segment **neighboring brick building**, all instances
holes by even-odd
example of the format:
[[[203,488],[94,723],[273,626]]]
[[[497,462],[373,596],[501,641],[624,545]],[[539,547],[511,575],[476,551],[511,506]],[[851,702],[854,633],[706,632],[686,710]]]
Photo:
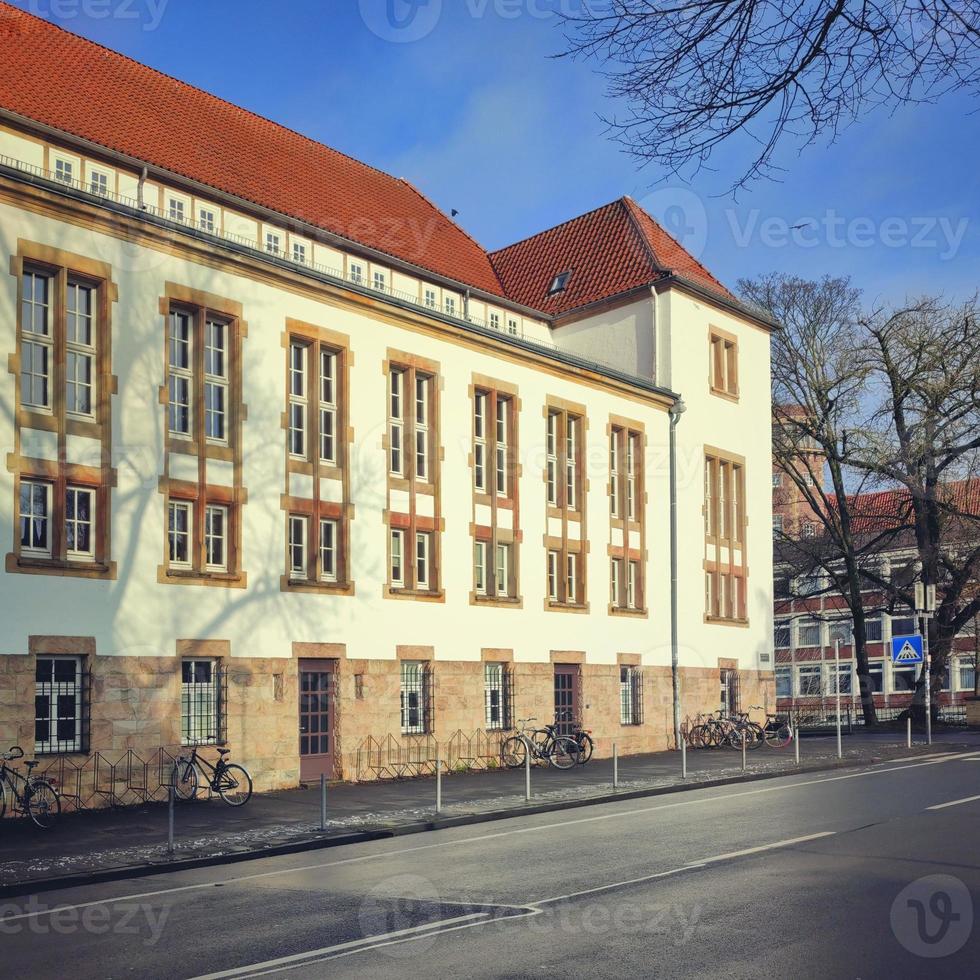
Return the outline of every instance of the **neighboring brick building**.
[[[265,789],[318,775],[365,776],[367,749],[425,754],[435,739],[488,742],[517,718],[566,710],[595,731],[601,753],[663,748],[671,742],[668,414],[682,394],[688,410],[677,426],[681,676],[684,713],[717,709],[720,690],[741,690],[744,704],[772,704],[769,324],[747,309],[627,197],[497,252],[488,253],[409,184],[0,3],[0,344],[10,370],[0,388],[0,442],[9,448],[0,480],[0,521],[9,547],[0,581],[0,742],[75,761],[226,738]]]
[[[855,717],[861,718],[860,695],[853,655],[850,611],[825,574],[793,574],[792,561],[781,561],[781,554],[789,556],[793,549],[781,549],[777,541],[774,562],[774,632],[776,688],[779,710],[795,709],[815,715],[832,711],[837,701],[834,678],[835,640],[841,639],[841,694]],[[868,588],[863,594],[863,604],[867,617],[868,653],[875,704],[886,718],[894,715],[909,705],[919,668],[893,666],[890,656],[892,636],[919,632],[913,610],[895,607],[884,588]],[[918,579],[918,555],[912,531],[902,531],[894,538],[883,533],[897,525],[904,526],[909,497],[898,490],[860,494],[849,501],[856,531],[870,540],[882,538],[881,551],[862,555],[863,562],[873,558],[881,578],[903,586]],[[950,716],[961,715],[975,693],[975,667],[980,640],[977,621],[958,635],[942,689],[933,694]],[[822,526],[792,479],[773,465],[773,530],[782,529],[789,537],[806,537],[821,533]],[[972,481],[953,485],[960,508],[980,515],[980,482]],[[814,451],[812,471],[820,473],[819,455]]]

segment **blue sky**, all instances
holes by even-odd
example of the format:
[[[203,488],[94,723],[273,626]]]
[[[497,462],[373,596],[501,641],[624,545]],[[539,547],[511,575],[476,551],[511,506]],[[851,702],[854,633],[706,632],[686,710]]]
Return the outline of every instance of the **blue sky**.
[[[403,0],[285,0],[276,3],[206,0],[14,0],[17,5],[413,182],[445,209],[456,208],[463,226],[488,248],[497,248],[628,193],[645,205],[732,287],[739,277],[775,270],[811,276],[851,273],[869,303],[902,301],[906,295],[939,290],[954,298],[974,292],[980,247],[976,107],[966,96],[871,116],[848,130],[834,146],[813,146],[801,155],[788,146],[778,162],[786,169],[779,182],[759,181],[734,201],[724,192],[739,171],[737,147],[716,155],[712,168],[686,184],[650,169],[642,171],[605,136],[599,115],[616,111],[593,64],[550,57],[562,50],[563,40],[549,9],[575,0],[415,0],[414,16]],[[406,15],[403,28],[390,16]]]

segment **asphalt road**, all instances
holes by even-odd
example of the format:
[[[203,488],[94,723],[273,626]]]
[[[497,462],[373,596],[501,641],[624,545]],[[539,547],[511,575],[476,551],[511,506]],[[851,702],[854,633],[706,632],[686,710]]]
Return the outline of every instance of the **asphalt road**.
[[[0,958],[5,976],[58,978],[337,977],[746,977],[782,976],[795,978],[958,977],[976,976],[980,939],[974,916],[980,903],[980,751],[886,763],[856,771],[795,777],[553,813],[224,867],[104,885],[0,903]]]

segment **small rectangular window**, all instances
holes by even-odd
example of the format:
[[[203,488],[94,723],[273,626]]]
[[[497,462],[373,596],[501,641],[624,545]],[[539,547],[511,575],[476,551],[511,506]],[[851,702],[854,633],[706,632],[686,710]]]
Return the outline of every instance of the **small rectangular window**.
[[[401,529],[392,529],[390,535],[390,584],[392,588],[404,588],[404,544],[405,532]]]
[[[474,486],[478,492],[483,493],[487,492],[487,463],[488,441],[487,426],[489,395],[485,392],[477,392],[474,397]]]
[[[276,256],[280,255],[282,250],[281,241],[281,237],[278,233],[267,232],[265,238],[265,251],[270,254]]]
[[[447,315],[456,316],[456,301],[455,297],[446,295],[444,298],[444,308]]]
[[[52,557],[51,533],[51,504],[52,484],[21,479],[19,498],[20,548],[23,556]]]
[[[557,602],[559,598],[559,552],[553,550],[549,550],[547,556],[547,579],[548,597],[553,602]]]
[[[612,558],[610,564],[610,605],[615,608],[619,608],[621,604],[622,570],[623,562],[623,558]]]
[[[217,226],[216,215],[213,210],[203,208],[199,210],[199,225],[200,229],[210,234],[214,234]]]
[[[474,546],[474,587],[477,595],[487,595],[489,589],[488,546],[486,541],[475,541]]]
[[[640,668],[635,666],[622,666],[620,670],[620,712],[622,725],[642,725],[642,673]]]
[[[774,646],[778,649],[784,649],[791,647],[791,627],[789,622],[777,622],[774,626]]]
[[[32,272],[25,272],[22,279],[21,352],[21,402],[24,407],[46,410],[51,408],[50,381],[51,377],[53,334],[51,323],[50,279],[46,276]]]
[[[496,312],[490,312],[488,318],[488,324],[491,329],[499,331],[501,327],[501,321],[500,314]]]
[[[337,452],[337,418],[338,414],[337,393],[337,370],[338,356],[335,352],[325,349],[320,350],[320,401],[319,405],[320,423],[320,461],[335,465],[338,461]]]
[[[39,657],[35,666],[35,753],[70,753],[83,751],[83,711],[82,658],[71,656]]]
[[[640,604],[639,599],[639,563],[634,560],[628,561],[627,590],[627,608],[634,610],[638,609]]]
[[[205,511],[205,560],[207,571],[226,571],[228,566],[227,548],[228,542],[228,507],[221,505],[207,505]]]
[[[348,267],[348,277],[351,282],[355,284],[363,284],[364,280],[364,267],[361,263],[350,261]]]
[[[517,319],[512,318],[508,318],[508,334],[516,336],[519,332],[519,324]]]
[[[435,290],[429,288],[425,288],[423,293],[424,303],[425,306],[430,309],[438,309],[438,299]]]
[[[90,418],[94,416],[96,338],[95,291],[92,287],[74,282],[69,282],[67,288],[66,321],[66,411],[71,414]]]
[[[204,394],[205,436],[210,442],[227,443],[228,362],[228,324],[208,319],[205,324],[204,377]]]
[[[184,659],[181,665],[182,676],[181,691],[181,731],[182,743],[186,745],[209,744],[218,743],[220,734],[219,713],[218,662],[211,659]]]
[[[307,459],[306,439],[308,411],[307,358],[307,346],[293,341],[290,345],[289,384],[289,452],[294,458]]]
[[[738,385],[738,349],[735,337],[726,333],[713,331],[710,335],[710,387],[712,392],[737,397],[739,392]]]
[[[497,543],[495,551],[495,592],[498,596],[505,597],[510,596],[511,564],[511,546],[507,543]]]
[[[573,554],[566,554],[565,602],[575,604],[578,600],[578,590],[577,586],[578,578],[578,556]]]
[[[431,709],[431,671],[428,663],[416,661],[401,661],[401,728],[403,734],[423,734],[429,731],[431,727],[430,713]]]
[[[171,197],[168,202],[168,218],[172,221],[183,223],[186,218],[185,202]]]
[[[383,271],[375,270],[373,274],[373,288],[378,291],[385,292],[387,289],[386,275]]]
[[[798,689],[800,697],[818,697],[822,695],[822,671],[820,665],[803,665],[798,668]]]
[[[337,519],[320,519],[320,545],[321,575],[323,580],[329,582],[338,582],[338,535],[339,525]]]
[[[293,242],[292,247],[292,259],[294,263],[305,265],[307,262],[307,248],[306,244],[299,242]]]
[[[776,698],[788,698],[792,697],[792,675],[791,668],[787,667],[775,667],[775,674]]]
[[[820,622],[805,621],[798,624],[798,638],[797,647],[818,647],[822,645],[821,640],[822,626]]]
[[[191,567],[192,520],[193,504],[185,501],[170,501],[168,507],[168,530],[169,564],[175,567]]]
[[[308,524],[308,518],[300,515],[289,515],[289,569],[291,578],[300,579],[306,579],[309,574],[307,558]]]
[[[89,190],[92,194],[100,196],[107,196],[109,192],[109,182],[107,174],[97,171],[91,170],[89,176]]]
[[[93,561],[95,557],[95,531],[96,493],[94,489],[68,486],[66,490],[65,525],[67,559],[72,560]]]
[[[432,535],[427,532],[416,532],[416,587],[421,590],[426,590],[430,589],[431,557]]]
[[[392,370],[389,375],[389,469],[391,474],[397,476],[404,476],[403,444],[404,426],[404,372],[400,370]]]
[[[547,503],[552,506],[558,506],[557,472],[558,464],[558,446],[557,442],[558,412],[549,412],[547,420],[546,453]]]
[[[425,482],[429,482],[429,412],[430,378],[420,375],[416,375],[415,382],[415,474],[418,479]]]
[[[485,710],[485,725],[488,730],[505,730],[512,727],[511,680],[509,665],[502,663],[485,663],[484,668]]]
[[[180,311],[172,311],[169,318],[168,350],[169,354],[169,380],[168,416],[170,433],[179,436],[189,436],[191,432],[192,416],[193,358],[192,360],[193,326],[191,315]]]
[[[57,180],[67,184],[72,184],[74,177],[74,166],[72,162],[62,159],[56,159],[55,164],[55,176]]]

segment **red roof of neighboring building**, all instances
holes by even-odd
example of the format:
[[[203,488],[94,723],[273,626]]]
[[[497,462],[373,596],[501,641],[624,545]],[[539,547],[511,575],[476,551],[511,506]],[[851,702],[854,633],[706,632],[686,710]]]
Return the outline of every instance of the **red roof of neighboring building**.
[[[735,299],[724,287],[628,196],[492,253],[491,259],[508,295],[522,304],[557,315],[648,284],[670,273],[675,273],[729,300]],[[564,272],[570,273],[566,288],[549,296],[554,278]]]
[[[889,490],[860,493],[848,497],[854,532],[859,533],[879,533],[887,530],[911,526],[914,522],[911,495],[907,487]],[[946,502],[951,513],[980,517],[980,478],[953,482],[939,486],[937,494],[938,500]]]
[[[732,302],[732,294],[628,197],[490,254],[413,186],[277,124],[0,1],[0,106],[53,128],[325,230],[441,276],[553,315],[610,297],[674,273]],[[558,272],[572,270],[567,289],[549,298],[548,287]]]

